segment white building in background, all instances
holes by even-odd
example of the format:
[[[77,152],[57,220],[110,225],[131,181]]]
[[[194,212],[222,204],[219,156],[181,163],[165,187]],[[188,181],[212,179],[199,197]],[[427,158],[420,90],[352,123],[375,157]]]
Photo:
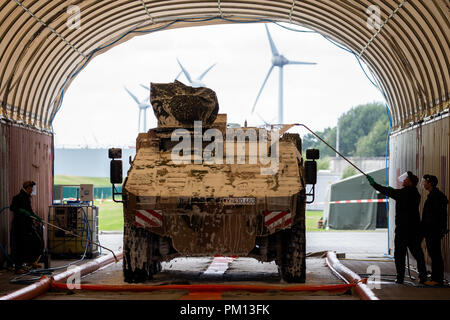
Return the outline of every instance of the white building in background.
[[[77,176],[90,177],[110,177],[110,160],[108,156],[108,148],[97,148],[93,149],[87,148],[55,148],[54,153],[54,175],[61,175]],[[134,159],[136,152],[136,148],[122,148],[122,154],[123,174],[125,177],[130,167],[129,158]]]

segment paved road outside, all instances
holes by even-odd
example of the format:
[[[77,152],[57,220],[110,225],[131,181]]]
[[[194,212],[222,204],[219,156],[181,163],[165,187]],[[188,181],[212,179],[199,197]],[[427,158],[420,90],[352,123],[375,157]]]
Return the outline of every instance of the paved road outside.
[[[387,252],[388,240],[388,236],[387,229],[381,229],[374,231],[343,231],[321,232],[306,232],[306,252],[331,251],[335,251],[339,253],[344,253],[354,255],[376,255],[381,256]]]
[[[355,255],[379,255],[381,256],[387,252],[387,244],[388,238],[387,229],[379,229],[375,231],[352,231],[310,232],[306,233],[306,252],[335,251],[339,253],[343,253]],[[99,234],[101,244],[115,251],[121,249],[123,245],[123,234],[119,232],[106,232]]]

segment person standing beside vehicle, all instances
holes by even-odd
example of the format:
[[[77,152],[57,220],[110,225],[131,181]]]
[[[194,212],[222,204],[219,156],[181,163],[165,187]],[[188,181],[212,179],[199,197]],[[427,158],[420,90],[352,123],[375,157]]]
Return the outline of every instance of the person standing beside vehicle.
[[[417,266],[419,273],[420,283],[425,283],[427,276],[424,254],[420,245],[421,241],[420,222],[420,214],[419,209],[421,197],[417,189],[418,178],[412,172],[408,171],[400,176],[398,180],[402,182],[403,189],[395,189],[391,187],[384,187],[376,183],[372,177],[368,175],[366,176],[371,186],[378,191],[396,201],[395,208],[396,215],[395,216],[395,234],[394,243],[395,247],[394,256],[397,275],[396,283],[402,284],[404,280],[405,266],[405,260],[408,248],[417,262]]]
[[[15,264],[15,272],[19,274],[25,273],[26,271],[23,264],[28,263],[33,267],[39,267],[36,262],[42,253],[43,247],[43,242],[41,237],[35,224],[42,220],[39,216],[34,213],[31,204],[31,198],[35,185],[36,185],[34,181],[27,181],[23,183],[23,187],[17,195],[13,199],[10,206],[10,210],[14,213],[11,232],[11,236],[12,258]]]
[[[437,176],[427,174],[423,176],[423,186],[429,193],[423,207],[421,224],[423,236],[425,238],[427,250],[432,262],[432,270],[431,281],[424,282],[427,285],[443,285],[444,273],[444,268],[443,259],[441,251],[441,240],[447,232],[447,209],[448,199],[437,187],[438,181]]]

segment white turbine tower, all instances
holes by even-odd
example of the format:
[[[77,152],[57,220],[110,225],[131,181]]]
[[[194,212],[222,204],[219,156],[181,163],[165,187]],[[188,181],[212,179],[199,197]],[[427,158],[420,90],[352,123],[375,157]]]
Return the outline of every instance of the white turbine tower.
[[[138,132],[147,132],[147,117],[146,113],[147,109],[151,106],[149,102],[149,98],[144,99],[140,102],[134,94],[129,91],[126,87],[124,87],[125,89],[128,93],[138,105],[139,110],[138,127]],[[141,112],[143,115],[143,131],[141,131]],[[146,88],[145,86],[141,85],[142,86]]]
[[[252,109],[252,113],[254,112],[257,102],[268,79],[274,67],[279,67],[279,97],[278,114],[278,118],[279,124],[283,124],[283,67],[288,64],[295,65],[314,65],[317,63],[296,61],[291,61],[286,58],[281,54],[278,51],[273,41],[267,26],[266,24],[265,26],[272,54],[272,64],[260,89],[255,101]]]

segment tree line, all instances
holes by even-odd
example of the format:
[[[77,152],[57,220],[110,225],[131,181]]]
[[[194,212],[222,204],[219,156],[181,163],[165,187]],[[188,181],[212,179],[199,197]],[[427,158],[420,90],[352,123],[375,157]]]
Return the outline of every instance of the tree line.
[[[368,157],[381,157],[386,155],[386,144],[389,127],[389,119],[385,104],[378,102],[374,102],[356,106],[340,116],[338,121],[339,129],[339,152],[345,156]],[[312,148],[319,149],[321,158],[329,156],[332,157],[336,156],[335,152],[329,148],[312,134],[309,133],[302,137],[302,143],[303,153],[307,149]],[[325,128],[323,131],[314,132],[336,149],[336,142],[337,126]]]

